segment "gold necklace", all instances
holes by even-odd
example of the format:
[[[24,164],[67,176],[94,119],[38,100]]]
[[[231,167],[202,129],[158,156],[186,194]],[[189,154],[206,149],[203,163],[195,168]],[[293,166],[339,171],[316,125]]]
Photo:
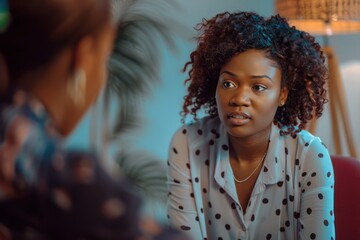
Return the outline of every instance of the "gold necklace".
[[[253,171],[249,176],[242,180],[238,180],[235,176],[235,173],[233,177],[235,182],[240,183],[246,182],[247,180],[251,178],[259,167],[263,163],[265,158],[267,154],[269,144],[268,143],[267,148],[262,158],[262,159]]]

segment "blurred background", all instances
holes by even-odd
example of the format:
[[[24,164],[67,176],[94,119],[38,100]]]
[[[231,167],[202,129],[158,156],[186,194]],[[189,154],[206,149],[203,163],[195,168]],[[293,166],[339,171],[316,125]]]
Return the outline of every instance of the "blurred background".
[[[187,77],[187,73],[182,73],[183,66],[189,59],[189,55],[196,45],[194,37],[198,34],[193,28],[204,18],[210,18],[219,12],[228,11],[254,11],[265,16],[272,16],[275,12],[275,2],[271,0],[174,0],[165,10],[167,15],[172,17],[174,21],[180,23],[181,26],[168,26],[175,31],[169,31],[173,40],[174,47],[170,47],[161,37],[156,36],[159,47],[156,51],[156,57],[159,61],[157,72],[160,81],[152,86],[148,94],[137,96],[136,108],[133,108],[137,117],[137,125],[130,131],[122,133],[122,141],[110,141],[108,149],[114,159],[121,149],[134,149],[134,151],[145,153],[148,158],[161,160],[166,165],[168,147],[173,134],[181,126],[180,115],[183,99],[186,92],[184,81]],[[339,65],[345,90],[345,95],[349,112],[350,129],[353,135],[356,149],[360,149],[360,50],[358,46],[360,42],[360,33],[331,36],[331,45],[339,60]],[[89,114],[79,126],[73,135],[68,139],[68,143],[72,145],[86,148],[91,146],[89,140],[92,128],[91,119],[93,115]],[[334,154],[333,134],[328,105],[318,124],[315,134],[319,136],[328,147],[330,153]],[[118,116],[115,112],[117,105],[116,101],[111,99],[111,105],[109,109],[109,124],[116,122]],[[156,210],[159,220],[164,216],[164,212]],[[324,40],[323,36],[317,36],[317,39],[322,46]],[[342,155],[349,155],[346,151]]]

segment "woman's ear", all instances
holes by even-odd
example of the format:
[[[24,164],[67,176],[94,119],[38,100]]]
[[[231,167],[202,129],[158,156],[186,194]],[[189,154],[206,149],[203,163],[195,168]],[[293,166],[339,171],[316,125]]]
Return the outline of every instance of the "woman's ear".
[[[283,106],[286,102],[288,95],[288,89],[286,86],[282,88],[280,94],[280,99],[279,106]]]

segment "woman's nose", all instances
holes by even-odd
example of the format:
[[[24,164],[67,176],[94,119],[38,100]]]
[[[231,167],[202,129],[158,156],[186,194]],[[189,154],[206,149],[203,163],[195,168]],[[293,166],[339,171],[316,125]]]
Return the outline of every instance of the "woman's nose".
[[[229,104],[232,106],[249,106],[250,104],[250,93],[248,89],[244,88],[238,88],[233,94],[231,98]]]

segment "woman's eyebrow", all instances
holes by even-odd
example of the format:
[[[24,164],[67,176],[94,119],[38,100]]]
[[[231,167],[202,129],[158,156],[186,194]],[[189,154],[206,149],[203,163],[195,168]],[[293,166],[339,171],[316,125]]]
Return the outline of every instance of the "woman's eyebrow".
[[[225,70],[221,72],[220,75],[225,74],[225,73],[233,77],[237,77],[237,75],[235,73]]]
[[[266,78],[273,82],[272,78],[267,75],[251,75],[250,77],[254,79],[262,78]],[[225,70],[221,72],[220,77],[223,74],[227,74],[233,77],[238,77],[235,73]]]
[[[273,82],[272,78],[267,75],[251,75],[251,78],[257,79],[258,78],[266,78]]]

